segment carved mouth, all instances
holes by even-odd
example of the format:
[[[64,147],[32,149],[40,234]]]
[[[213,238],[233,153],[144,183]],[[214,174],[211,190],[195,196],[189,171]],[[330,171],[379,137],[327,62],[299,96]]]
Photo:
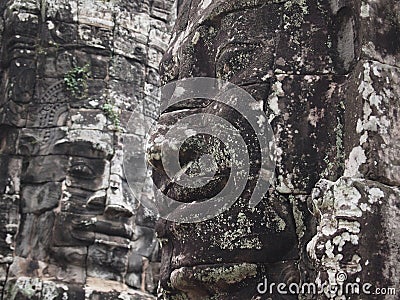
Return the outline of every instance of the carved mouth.
[[[94,225],[94,232],[104,234],[110,236],[116,236],[126,238],[130,240],[133,238],[133,233],[134,235],[133,229],[129,226],[123,223],[115,223],[103,221],[97,221]]]
[[[96,243],[128,247],[130,243],[133,238],[134,232],[132,227],[122,222],[114,222],[102,220],[98,220],[95,216],[88,220],[82,220],[78,223],[74,224],[72,234],[76,239]]]

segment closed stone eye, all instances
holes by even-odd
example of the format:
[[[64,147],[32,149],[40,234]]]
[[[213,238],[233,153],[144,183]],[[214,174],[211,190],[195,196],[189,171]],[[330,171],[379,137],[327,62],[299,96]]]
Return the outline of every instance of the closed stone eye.
[[[70,174],[71,175],[78,178],[87,179],[92,179],[96,177],[94,172],[90,167],[83,163],[77,163],[71,167],[69,172]]]
[[[236,73],[246,69],[248,64],[252,61],[253,56],[254,56],[257,49],[257,45],[249,43],[237,43],[233,44],[229,44],[221,49],[218,54],[216,60],[216,71],[217,77],[225,80],[229,80]]]

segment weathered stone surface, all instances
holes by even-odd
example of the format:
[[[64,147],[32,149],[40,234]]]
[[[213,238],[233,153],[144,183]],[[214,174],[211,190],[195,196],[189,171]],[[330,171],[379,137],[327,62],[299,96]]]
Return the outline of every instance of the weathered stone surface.
[[[378,181],[385,184],[398,186],[400,182],[400,170],[398,158],[400,154],[399,143],[400,138],[399,121],[399,92],[396,88],[400,79],[400,71],[397,67],[374,61],[364,60],[359,63],[354,73],[360,76],[354,76],[353,80],[349,82],[349,96],[353,100],[348,105],[346,120],[346,153],[347,158],[345,175],[355,177],[364,176],[369,179]]]
[[[313,197],[318,226],[316,235],[307,246],[309,254],[317,272],[317,282],[328,282],[335,285],[344,276],[346,280],[343,285],[357,283],[360,287],[361,293],[356,295],[348,295],[355,299],[395,299],[393,291],[398,289],[399,276],[398,269],[399,243],[397,239],[398,233],[398,206],[399,201],[398,188],[399,182],[398,153],[399,128],[397,124],[398,116],[398,40],[394,38],[399,27],[399,19],[390,11],[399,5],[394,1],[362,1],[359,12],[361,24],[359,29],[361,33],[360,58],[352,70],[344,87],[346,95],[343,134],[345,163],[343,176],[336,182],[322,181],[317,184]],[[320,299],[343,299],[337,290],[331,294],[321,295]],[[368,289],[368,293],[361,290],[365,284],[372,284]],[[381,289],[385,290],[385,295],[378,295]]]
[[[125,124],[138,105],[157,109],[159,100],[153,92],[159,84],[158,65],[167,44],[171,24],[175,15],[173,1],[101,1],[81,0],[77,1],[55,0],[25,1],[1,1],[0,6],[0,263],[0,298],[5,299],[153,299],[157,284],[152,273],[151,260],[159,260],[154,230],[155,216],[140,212],[141,217],[136,221],[137,201],[130,192],[123,170],[124,136],[136,135],[137,145],[144,144],[143,108],[139,114],[137,131],[130,133]],[[132,267],[132,256],[140,259],[140,267]],[[146,197],[154,197],[149,192]]]
[[[235,291],[232,283],[226,283],[226,290],[214,290],[210,287],[218,280],[195,284],[190,271],[182,273],[181,283],[177,286],[172,283],[173,274],[183,267],[195,270],[198,266],[207,265],[212,269],[227,263],[271,264],[291,260],[293,265],[299,262],[305,241],[303,227],[310,224],[304,201],[295,201],[303,195],[307,195],[320,178],[337,179],[343,170],[343,144],[342,139],[344,90],[343,85],[347,78],[343,75],[354,63],[356,53],[340,58],[337,53],[340,42],[332,42],[332,50],[327,44],[331,38],[329,30],[338,35],[338,28],[327,28],[336,14],[329,5],[318,1],[277,1],[273,3],[265,1],[242,2],[204,1],[184,1],[180,7],[180,11],[172,41],[162,64],[163,78],[166,83],[178,78],[205,76],[227,80],[242,87],[251,94],[264,110],[274,131],[278,149],[277,166],[277,179],[271,190],[255,209],[246,208],[249,194],[244,193],[230,209],[217,217],[197,224],[159,223],[158,235],[163,241],[163,258],[161,272],[161,282],[164,300],[185,295],[192,299],[227,297],[234,299],[249,299],[258,294],[243,296],[240,291]],[[236,120],[241,117],[209,101],[190,100],[170,108],[159,119],[159,128],[152,139],[154,149],[162,148],[157,143],[173,124],[186,116],[193,114],[210,113],[239,124],[241,132],[250,136],[251,128]],[[168,190],[168,196],[187,203],[203,200],[213,196],[224,182],[222,178],[218,185],[198,190],[172,188]],[[153,177],[158,187],[170,185],[162,166],[153,158]],[[186,163],[196,159],[197,150],[189,148],[180,158]],[[296,268],[281,271],[292,275],[299,280],[300,271]],[[220,148],[210,143],[204,153],[220,152]],[[255,277],[259,280],[268,274],[257,268]],[[247,141],[252,151],[257,152],[256,142]],[[221,173],[226,168],[222,157]],[[251,162],[252,168],[257,169],[257,164]],[[241,285],[247,279],[238,279]]]
[[[152,299],[156,279],[161,281],[159,299],[299,299],[302,295],[259,294],[257,289],[264,279],[274,283],[325,282],[335,284],[343,271],[348,282],[373,282],[382,287],[398,286],[399,243],[398,238],[399,162],[398,90],[399,76],[399,4],[394,0],[321,1],[317,0],[263,0],[241,1],[178,0],[174,8],[173,1],[27,0],[0,2],[1,68],[0,73],[0,283],[3,299]],[[275,134],[278,152],[275,182],[257,207],[247,208],[253,177],[241,197],[229,210],[213,219],[195,225],[160,221],[156,229],[162,244],[162,265],[157,265],[158,249],[153,227],[156,216],[138,203],[128,191],[127,181],[140,181],[143,169],[133,173],[133,178],[125,178],[121,165],[125,142],[142,147],[148,126],[142,115],[158,117],[158,66],[169,39],[168,29],[173,9],[179,13],[172,40],[161,67],[164,83],[187,77],[206,76],[227,80],[247,90],[264,110]],[[248,126],[234,113],[207,100],[191,99],[164,112],[152,140],[153,177],[158,187],[167,187],[167,194],[185,203],[206,199],[219,191],[229,175],[229,168],[220,143],[203,135],[197,148],[183,147],[181,162],[192,163],[203,150],[219,156],[219,177],[205,189],[184,190],[168,178],[159,159],[159,140],[173,123],[189,114],[212,113],[239,124],[253,154],[258,150]],[[134,132],[126,132],[124,127],[137,105]],[[334,292],[330,295],[309,295],[314,299],[343,299],[347,297]],[[149,185],[140,196],[148,202],[153,198]],[[132,153],[130,159],[139,163],[139,156]],[[365,295],[356,295],[351,299],[365,299]],[[259,165],[252,160],[252,172]],[[307,211],[307,202],[314,216]],[[194,161],[194,168],[202,167]]]
[[[398,240],[389,241],[388,237],[398,233],[397,220],[388,215],[389,206],[398,206],[398,112],[398,39],[399,19],[396,10],[398,3],[390,0],[372,1],[265,1],[178,1],[178,17],[171,42],[161,65],[163,82],[167,83],[178,79],[203,76],[226,80],[242,87],[252,95],[264,110],[275,134],[277,149],[277,178],[262,202],[252,210],[245,207],[250,196],[244,192],[230,209],[212,219],[194,224],[166,221],[159,221],[157,232],[162,241],[161,290],[159,299],[285,299],[290,296],[277,293],[257,295],[255,286],[245,281],[253,278],[275,280],[267,271],[256,267],[251,275],[236,274],[224,281],[217,271],[230,263],[259,265],[290,260],[297,268],[280,268],[281,282],[290,284],[285,275],[293,274],[294,282],[321,283],[335,276],[331,268],[346,271],[350,279],[378,282],[382,286],[399,281],[396,271],[382,275],[378,264],[358,270],[359,257],[370,262],[374,260],[397,270]],[[206,201],[221,190],[229,175],[229,169],[220,144],[212,139],[201,136],[179,150],[179,163],[191,169],[202,154],[218,155],[218,176],[213,177],[214,184],[195,189],[186,188],[175,183],[175,178],[168,175],[161,150],[164,143],[173,145],[174,141],[165,139],[169,130],[189,115],[212,114],[239,125],[242,136],[250,137],[251,131],[235,112],[229,112],[213,101],[201,99],[191,99],[172,106],[162,112],[157,128],[151,139],[152,145],[148,153],[156,185],[168,197],[185,203],[188,211],[199,202]],[[355,217],[361,225],[359,236],[361,243],[357,247],[350,238],[353,232],[344,233],[354,220],[339,216],[334,203],[343,203],[342,211],[352,213],[350,204],[359,198],[342,191],[316,204],[325,214],[321,220],[313,217],[306,209],[314,186],[331,179],[331,189],[341,189],[353,184],[364,191],[358,203],[365,209],[368,202],[375,202],[367,192],[379,187],[389,199],[373,205],[372,212]],[[325,222],[330,222],[332,218],[341,219],[334,232],[324,233]],[[388,251],[375,254],[374,244],[384,245]],[[248,138],[249,151],[257,152],[256,144]],[[204,268],[219,275],[211,278],[203,274]],[[382,234],[376,231],[363,223],[376,223]],[[188,128],[182,126],[176,132],[183,137]],[[313,299],[324,299],[324,295],[308,295]],[[334,295],[335,299],[347,299],[347,295]],[[337,254],[337,246],[343,242],[343,249]],[[238,287],[244,287],[247,293],[242,294]],[[364,294],[353,297],[364,300]],[[365,182],[357,177],[373,180]]]
[[[399,14],[398,16],[399,4],[397,1],[386,0],[384,1],[363,1],[360,10],[360,15],[362,19],[362,30],[363,38],[362,57],[367,60],[371,60],[398,67],[400,66],[399,59],[400,47],[398,39],[396,37],[399,32]]]
[[[375,288],[392,288],[399,289],[399,274],[400,242],[398,233],[399,223],[399,208],[400,192],[398,188],[391,187],[375,181],[342,177],[337,182],[321,181],[316,187],[312,196],[314,215],[318,218],[319,222],[317,233],[306,247],[313,262],[318,266],[317,282],[327,282],[332,286],[342,284],[344,292],[346,284],[359,284],[359,290],[363,291],[363,285],[370,283],[372,287],[368,287],[368,299],[382,299],[381,295],[373,295]],[[320,296],[335,300],[340,298],[340,291],[332,291]],[[341,280],[340,274],[346,274],[345,280]]]
[[[147,293],[141,292],[136,290],[130,289],[125,285],[110,281],[92,278],[87,286],[84,286],[76,284],[68,284],[64,283],[38,279],[34,279],[27,277],[20,277],[19,279],[11,281],[10,280],[7,286],[8,288],[4,295],[8,299],[12,300],[21,299],[55,299],[59,300],[66,299],[84,299],[93,300],[100,299],[111,300],[119,298],[117,297],[130,300],[149,300],[154,298]]]
[[[47,210],[50,210],[58,206],[62,193],[62,185],[56,182],[52,182],[47,184],[41,185],[25,185],[22,190],[21,197],[22,213],[40,213]]]

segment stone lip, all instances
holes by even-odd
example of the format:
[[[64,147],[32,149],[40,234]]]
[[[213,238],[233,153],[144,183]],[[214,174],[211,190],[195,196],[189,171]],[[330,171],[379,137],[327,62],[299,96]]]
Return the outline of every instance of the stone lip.
[[[88,226],[85,224],[79,224],[74,226],[74,230],[81,231],[87,231],[97,233],[104,234],[111,237],[120,237],[125,239],[129,239],[129,240],[133,238],[133,230],[123,221],[117,222],[99,220]]]
[[[271,283],[276,283],[283,282],[288,284],[299,282],[299,273],[295,261],[281,261],[283,262],[271,263],[221,263],[209,265],[201,265],[190,267],[183,267],[172,270],[170,280],[172,288],[187,293],[190,299],[210,299],[212,295],[218,295],[218,299],[259,299],[258,287],[267,280]],[[282,269],[286,272],[284,275]]]

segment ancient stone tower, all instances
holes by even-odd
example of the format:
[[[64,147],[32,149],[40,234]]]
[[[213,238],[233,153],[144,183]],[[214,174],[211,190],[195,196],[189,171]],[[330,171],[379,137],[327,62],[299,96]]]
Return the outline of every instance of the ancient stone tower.
[[[158,100],[153,91],[158,85],[158,65],[169,39],[169,27],[174,17],[173,1],[119,1],[9,0],[0,3],[1,66],[0,105],[0,220],[0,288],[3,299],[136,299],[151,299],[156,290],[159,265],[158,252],[159,247],[154,232],[154,216],[142,207],[130,193],[122,169],[122,160],[125,139],[135,140],[136,144],[144,144],[140,121],[134,132],[127,131],[125,125],[133,110],[141,106],[139,118],[145,115],[153,116],[157,114]]]

